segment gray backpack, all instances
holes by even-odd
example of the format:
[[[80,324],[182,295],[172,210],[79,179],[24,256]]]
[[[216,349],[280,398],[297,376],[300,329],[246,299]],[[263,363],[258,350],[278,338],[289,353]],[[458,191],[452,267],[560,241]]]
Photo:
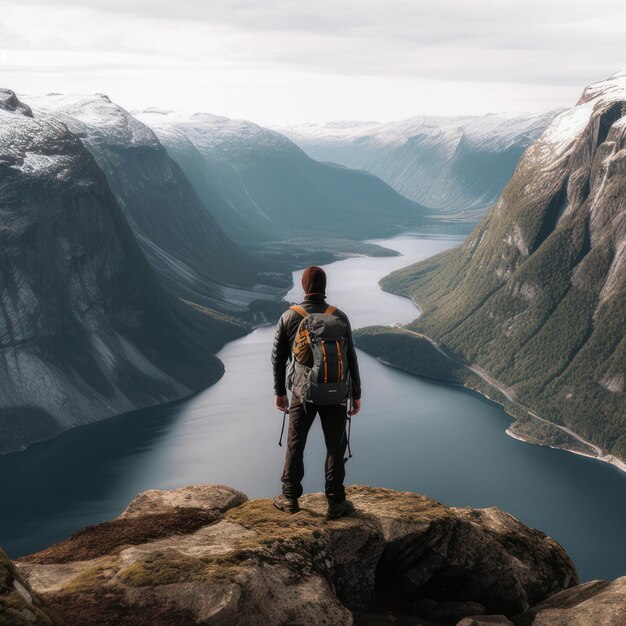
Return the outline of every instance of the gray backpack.
[[[290,308],[302,316],[292,347],[292,356],[289,375],[290,388],[295,395],[305,401],[320,405],[334,405],[343,403],[348,399],[350,388],[350,378],[347,362],[348,327],[346,322],[335,314],[336,307],[329,306],[324,313],[309,313],[301,306],[295,305]]]

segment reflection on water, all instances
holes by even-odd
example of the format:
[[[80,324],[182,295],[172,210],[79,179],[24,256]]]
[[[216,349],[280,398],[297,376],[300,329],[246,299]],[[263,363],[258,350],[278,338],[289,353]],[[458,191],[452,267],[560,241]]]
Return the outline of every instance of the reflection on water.
[[[186,401],[138,412],[65,433],[58,439],[33,446],[24,452],[0,457],[0,480],[3,496],[0,543],[13,556],[40,549],[80,528],[116,516],[137,492],[150,488],[170,488],[198,482],[218,482],[237,487],[252,497],[270,497],[279,489],[283,450],[277,446],[282,415],[274,409],[269,354],[274,328],[264,328],[229,344],[219,353],[227,372],[216,385]],[[363,412],[354,420],[352,438],[355,457],[348,463],[348,481],[418,491],[452,506],[498,506],[550,534],[564,545],[576,563],[583,579],[616,577],[625,573],[626,547],[622,532],[626,511],[626,476],[611,466],[560,451],[524,444],[505,435],[509,417],[497,406],[465,390],[420,379],[382,365],[366,354],[359,353],[364,385]],[[405,237],[386,242],[406,256],[385,258],[354,258],[328,266],[329,301],[348,312],[354,327],[378,323],[408,322],[417,314],[409,300],[381,292],[376,282],[390,271],[459,243],[458,239]],[[307,449],[305,490],[318,490],[323,488],[323,441],[320,427],[313,427]],[[291,297],[299,300],[300,290],[295,288]]]

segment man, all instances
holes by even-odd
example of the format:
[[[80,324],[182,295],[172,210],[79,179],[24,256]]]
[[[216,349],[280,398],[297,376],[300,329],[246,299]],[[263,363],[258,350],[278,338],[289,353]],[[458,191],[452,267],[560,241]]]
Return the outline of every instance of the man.
[[[328,517],[335,518],[350,514],[355,511],[354,505],[345,498],[344,479],[345,475],[344,458],[347,442],[346,429],[347,415],[356,415],[360,409],[361,386],[356,353],[348,317],[341,311],[335,308],[331,313],[341,319],[347,327],[346,340],[346,354],[350,380],[352,405],[348,414],[347,407],[348,398],[342,398],[338,404],[318,405],[305,401],[292,393],[291,404],[288,399],[285,383],[287,362],[293,358],[292,348],[298,328],[303,318],[296,310],[289,309],[284,312],[277,325],[272,354],[276,408],[284,412],[289,411],[289,425],[285,464],[281,480],[283,484],[282,494],[273,499],[275,506],[285,512],[294,513],[299,511],[298,499],[302,494],[302,481],[304,474],[303,456],[308,433],[315,417],[319,412],[327,450],[325,469],[325,490],[328,503]],[[302,286],[306,296],[299,306],[307,313],[325,313],[329,308],[326,302],[326,273],[318,266],[309,266],[302,275]]]

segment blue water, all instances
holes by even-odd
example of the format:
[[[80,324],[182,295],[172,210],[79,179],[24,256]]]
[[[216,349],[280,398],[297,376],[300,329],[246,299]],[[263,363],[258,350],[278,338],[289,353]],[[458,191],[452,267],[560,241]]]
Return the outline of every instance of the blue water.
[[[269,354],[274,329],[268,326],[229,344],[219,354],[226,367],[226,374],[216,385],[188,400],[163,407],[140,411],[66,433],[54,440],[38,444],[25,451],[0,457],[0,486],[4,497],[0,522],[0,544],[13,557],[42,548],[89,524],[109,519],[120,513],[135,493],[150,488],[170,488],[198,482],[224,483],[240,489],[252,497],[272,497],[279,489],[283,450],[277,446],[282,414],[274,409]],[[421,379],[384,365],[364,353],[359,353],[364,389],[362,413],[353,420],[353,458],[348,464],[347,481],[417,491],[448,505],[482,507],[497,506],[557,539],[573,558],[582,580],[626,575],[626,540],[624,535],[626,475],[613,467],[595,460],[514,440],[504,433],[510,419],[500,407],[464,389]],[[354,258],[327,266],[330,301],[349,313],[353,326],[411,321],[418,312],[409,300],[381,292],[376,282],[390,271],[458,244],[461,239],[408,236],[382,243],[402,251],[403,257]],[[323,440],[319,426],[313,427],[307,448],[305,490],[320,491],[323,485]],[[295,301],[302,295],[296,287],[291,295]]]

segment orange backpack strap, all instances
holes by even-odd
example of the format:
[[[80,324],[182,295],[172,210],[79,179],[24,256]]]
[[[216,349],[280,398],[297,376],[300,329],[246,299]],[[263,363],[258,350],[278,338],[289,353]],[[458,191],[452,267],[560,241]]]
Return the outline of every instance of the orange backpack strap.
[[[330,305],[329,305],[325,311],[325,314],[331,315],[332,314],[337,310],[337,307]]]
[[[302,306],[298,305],[293,305],[289,307],[290,309],[295,311],[304,318],[308,316],[308,313]]]

